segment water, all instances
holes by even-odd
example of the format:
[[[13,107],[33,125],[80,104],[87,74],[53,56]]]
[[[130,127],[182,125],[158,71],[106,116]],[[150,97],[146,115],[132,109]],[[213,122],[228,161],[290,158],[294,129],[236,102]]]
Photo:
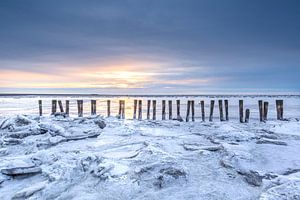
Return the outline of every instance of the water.
[[[162,100],[166,100],[166,116],[168,119],[168,100],[172,100],[173,106],[173,117],[176,116],[176,101],[178,98],[181,102],[181,116],[185,117],[186,114],[187,100],[195,100],[195,116],[196,120],[199,120],[201,116],[200,109],[200,100],[205,100],[205,113],[207,118],[209,111],[210,100],[215,100],[214,115],[214,120],[218,120],[219,116],[218,99],[229,99],[229,115],[230,119],[237,119],[239,111],[238,104],[239,99],[244,99],[244,109],[249,108],[250,110],[250,118],[257,120],[259,116],[258,112],[258,100],[268,101],[269,103],[268,120],[276,119],[275,99],[284,99],[284,118],[300,118],[300,96],[220,96],[207,96],[203,95],[199,96],[112,96],[90,95],[6,95],[8,96],[2,95],[0,98],[0,116],[4,116],[20,114],[38,114],[38,100],[42,100],[43,104],[43,115],[50,115],[51,111],[51,100],[53,99],[62,100],[64,107],[65,105],[65,100],[70,100],[70,116],[77,116],[77,100],[81,99],[84,103],[83,112],[84,110],[84,117],[90,115],[91,109],[90,101],[93,99],[97,100],[97,113],[106,116],[107,114],[107,99],[111,100],[111,115],[114,116],[118,114],[119,100],[125,100],[125,116],[128,120],[133,118],[133,102],[135,98],[143,101],[143,119],[146,119],[147,100],[157,100],[157,119],[161,119]]]

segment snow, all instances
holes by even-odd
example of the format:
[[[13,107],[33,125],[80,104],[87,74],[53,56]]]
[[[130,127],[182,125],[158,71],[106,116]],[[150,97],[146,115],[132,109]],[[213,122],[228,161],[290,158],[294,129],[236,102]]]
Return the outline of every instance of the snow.
[[[159,121],[145,120],[141,121],[128,119],[122,120],[112,117],[106,118],[102,116],[84,117],[79,118],[75,117],[49,116],[39,117],[33,114],[3,116],[0,120],[0,170],[15,169],[21,174],[11,175],[0,172],[0,200],[13,199],[91,199],[202,199],[206,200],[219,199],[259,199],[263,200],[284,199],[300,199],[300,123],[297,117],[292,117],[285,121],[269,120],[265,124],[252,119],[249,124],[240,124],[238,120],[206,122],[181,122],[173,120]],[[26,173],[34,169],[41,169],[41,173]]]
[[[201,122],[153,121],[120,120],[114,117],[104,118],[100,116],[81,118],[44,117],[19,115],[3,118],[0,132],[1,140],[1,160],[0,169],[32,167],[42,168],[42,173],[11,176],[2,173],[0,177],[0,199],[24,198],[33,199],[184,199],[299,199],[300,189],[300,139],[299,135],[300,127],[300,122],[295,120],[285,121],[272,121],[265,123],[254,122],[247,124],[241,124],[237,122]],[[6,138],[17,137],[20,131],[28,134],[18,139],[22,142],[18,144],[5,142]],[[258,143],[263,139],[287,143],[281,146],[277,143]],[[103,130],[96,124],[100,121],[104,122],[106,126]]]

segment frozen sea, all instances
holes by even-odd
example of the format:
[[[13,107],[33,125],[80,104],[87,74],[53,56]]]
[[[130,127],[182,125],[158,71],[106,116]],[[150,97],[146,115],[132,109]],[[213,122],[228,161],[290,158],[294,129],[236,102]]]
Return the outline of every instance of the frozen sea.
[[[0,200],[13,199],[55,199],[59,200],[72,199],[84,200],[113,199],[201,199],[208,200],[221,199],[300,200],[300,96],[154,96],[135,97],[115,96],[37,96],[1,96],[0,101]],[[181,115],[185,116],[186,100],[196,100],[195,111],[196,122],[181,122],[174,120],[160,120],[161,100],[172,100],[175,114],[175,99],[181,99]],[[229,99],[229,121],[220,122],[217,104],[215,101],[214,122],[200,122],[200,100],[204,100],[206,105],[205,110],[207,116],[209,109],[209,102],[209,100]],[[154,99],[158,101],[157,120],[132,120],[132,107],[134,99],[143,99],[143,114],[145,114],[146,100]],[[51,99],[70,100],[71,117],[60,116],[49,116]],[[244,99],[244,107],[251,110],[250,120],[248,124],[238,122],[238,99]],[[258,100],[269,101],[268,122],[258,122]],[[284,99],[284,121],[276,121],[275,99]],[[116,118],[116,117],[119,99],[126,100],[126,120]],[[77,117],[76,99],[84,99],[84,117]],[[90,99],[97,99],[97,116],[90,116]],[[112,99],[112,117],[106,117],[106,99]],[[38,99],[43,99],[44,116],[38,117]]]

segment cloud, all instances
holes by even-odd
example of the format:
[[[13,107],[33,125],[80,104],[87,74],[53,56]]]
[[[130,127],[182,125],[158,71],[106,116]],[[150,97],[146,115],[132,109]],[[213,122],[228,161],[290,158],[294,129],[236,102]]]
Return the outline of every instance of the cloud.
[[[150,88],[157,92],[163,88],[193,89],[205,87],[212,90],[218,88],[274,88],[300,90],[297,78],[300,74],[299,64],[300,42],[299,5],[298,1],[272,1],[272,4],[264,0],[244,2],[234,0],[222,1],[193,0],[186,2],[178,0],[153,1],[145,0],[100,1],[64,0],[43,1],[33,0],[23,1],[17,0],[0,1],[0,59],[1,87],[54,87],[60,87],[139,88]],[[22,79],[22,75],[28,75],[31,79]],[[13,74],[21,78],[14,81]],[[9,69],[10,76],[4,77]],[[280,78],[281,84],[276,83]],[[41,81],[38,77],[43,77]]]

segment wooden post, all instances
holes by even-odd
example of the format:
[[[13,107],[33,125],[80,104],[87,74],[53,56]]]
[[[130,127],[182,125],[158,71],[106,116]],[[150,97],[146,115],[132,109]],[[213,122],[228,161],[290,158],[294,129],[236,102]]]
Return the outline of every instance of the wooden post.
[[[121,120],[122,115],[121,117],[122,113],[122,100],[119,100],[119,110],[118,115]]]
[[[280,100],[280,119],[283,120],[283,100]]]
[[[205,109],[204,105],[204,101],[202,101],[200,102],[201,106],[201,111],[202,121],[205,121],[205,111],[204,107]]]
[[[139,100],[138,103],[138,120],[142,120],[142,100]]]
[[[65,111],[67,117],[68,115],[69,117],[69,100],[66,100],[66,113]]]
[[[118,115],[119,119],[125,119],[125,100],[119,100],[119,114]]]
[[[283,100],[276,100],[276,104],[277,118],[279,120],[283,120]]]
[[[61,100],[58,100],[58,104],[60,109],[60,112],[63,113],[64,111],[63,107],[62,102]]]
[[[111,103],[111,101],[109,100],[107,100],[107,117],[110,117],[111,113],[111,110],[110,112],[111,109],[110,110]]]
[[[136,119],[137,105],[137,101],[135,98],[134,103],[134,108],[133,119]]]
[[[243,123],[244,122],[243,115],[243,100],[239,100],[239,115],[240,123]]]
[[[156,120],[156,100],[154,100],[152,101],[153,111],[153,115],[152,119],[155,120]]]
[[[218,100],[219,110],[220,117],[220,121],[224,121],[223,113],[223,109],[222,100]]]
[[[57,104],[57,100],[52,100],[52,112],[51,113],[52,115],[56,113]]]
[[[151,100],[147,100],[147,120],[150,120],[150,112]]]
[[[268,102],[264,102],[263,106],[264,110],[263,112],[264,116],[263,114],[263,120],[266,121],[267,121],[268,107]]]
[[[162,100],[162,120],[165,120],[166,118],[166,101],[164,100]]]
[[[192,118],[193,123],[195,120],[195,115],[194,117],[195,114],[194,101],[193,99],[191,102],[191,106]]]
[[[261,100],[258,101],[259,109],[259,116],[261,123],[263,120],[263,101]]]
[[[121,104],[122,104],[121,108],[122,106],[122,119],[125,119],[125,100],[122,100]]]
[[[191,103],[188,99],[187,103],[187,107],[186,118],[186,122],[190,121],[189,120],[190,110],[190,105]]]
[[[170,100],[168,101],[169,113],[169,120],[172,120],[172,100]]]
[[[276,100],[276,110],[277,116],[277,120],[280,120],[280,105],[279,101],[281,100]]]
[[[248,123],[249,121],[250,114],[250,110],[248,109],[246,109],[245,114],[245,123]]]
[[[39,116],[42,116],[42,100],[38,100],[39,108]]]
[[[96,115],[96,100],[91,100],[91,115]]]
[[[82,117],[83,115],[83,100],[77,100],[78,112],[78,117]]]
[[[214,104],[214,100],[211,100],[210,107],[210,112],[209,121],[212,122],[213,120],[213,116]]]
[[[180,100],[176,100],[177,108],[177,119],[180,119],[181,118],[180,113]]]
[[[229,121],[229,117],[228,108],[228,100],[224,100],[225,106],[225,120],[228,121]]]

